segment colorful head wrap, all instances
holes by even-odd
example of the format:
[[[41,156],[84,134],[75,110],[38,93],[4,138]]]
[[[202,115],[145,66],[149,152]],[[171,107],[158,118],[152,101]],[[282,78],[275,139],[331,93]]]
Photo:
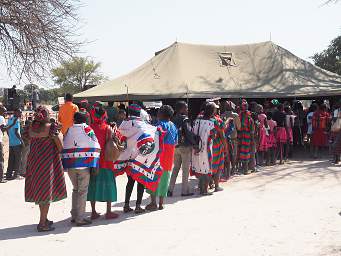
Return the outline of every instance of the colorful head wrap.
[[[36,110],[33,117],[32,128],[33,131],[38,131],[41,126],[42,125],[47,123],[50,122],[50,117],[49,112],[47,108],[43,106],[39,106]]]
[[[106,121],[107,119],[107,114],[104,108],[104,104],[103,103],[98,101],[94,104],[93,108],[90,113],[92,120],[93,123],[102,123]]]
[[[232,101],[226,101],[225,103],[227,108],[234,110],[236,106]]]
[[[140,117],[141,109],[142,109],[141,106],[140,106],[136,104],[131,104],[130,106],[129,104],[128,111],[130,116]]]
[[[281,103],[276,99],[274,99],[271,101],[272,105],[277,106]]]
[[[244,98],[241,103],[241,111],[247,111],[248,109],[248,104],[246,100]]]
[[[48,122],[50,121],[50,117],[49,112],[47,108],[43,106],[39,106],[36,110],[34,114],[33,120],[39,122]]]

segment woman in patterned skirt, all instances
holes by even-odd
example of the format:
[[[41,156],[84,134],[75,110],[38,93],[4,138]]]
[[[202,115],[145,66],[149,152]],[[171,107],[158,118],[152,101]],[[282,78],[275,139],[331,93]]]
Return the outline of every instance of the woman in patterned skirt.
[[[58,147],[57,149],[58,139],[59,141],[57,126],[55,123],[50,123],[49,112],[46,108],[40,106],[36,111],[32,124],[25,133],[25,135],[30,142],[30,152],[28,156],[26,173],[25,188],[25,202],[33,202],[39,205],[40,211],[40,220],[37,228],[38,232],[45,232],[54,230],[53,223],[47,219],[50,203],[65,199],[67,195],[63,170]]]

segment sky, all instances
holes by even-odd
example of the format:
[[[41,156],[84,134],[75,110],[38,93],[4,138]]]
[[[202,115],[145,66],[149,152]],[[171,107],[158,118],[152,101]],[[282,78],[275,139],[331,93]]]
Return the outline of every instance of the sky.
[[[80,38],[89,42],[82,48],[81,56],[91,57],[97,62],[101,62],[101,72],[109,78],[113,78],[125,74],[142,64],[153,56],[155,52],[170,45],[175,41],[191,43],[222,45],[253,43],[271,40],[275,43],[287,49],[299,57],[311,61],[310,57],[315,53],[324,50],[333,38],[341,35],[341,2],[337,4],[324,5],[324,0],[199,0],[126,0],[122,1],[104,0],[81,0],[82,6],[79,11],[81,22]],[[1,85],[5,81],[9,83],[14,82],[3,74]]]

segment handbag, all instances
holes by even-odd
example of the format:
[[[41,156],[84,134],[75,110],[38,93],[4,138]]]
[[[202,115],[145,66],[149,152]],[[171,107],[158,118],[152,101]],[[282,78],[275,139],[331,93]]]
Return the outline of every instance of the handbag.
[[[58,152],[62,152],[63,148],[63,141],[61,137],[61,134],[57,134],[52,136],[51,137],[51,138],[55,144],[57,148]]]
[[[113,137],[113,133],[110,127],[108,127],[106,132],[106,136],[105,153],[105,161],[115,162],[119,157],[121,152],[121,151],[118,145],[115,141]]]

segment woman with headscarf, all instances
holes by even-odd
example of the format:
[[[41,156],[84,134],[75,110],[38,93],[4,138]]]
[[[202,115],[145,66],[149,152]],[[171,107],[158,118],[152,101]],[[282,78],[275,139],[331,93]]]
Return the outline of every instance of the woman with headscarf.
[[[96,202],[107,202],[107,210],[105,216],[106,219],[113,219],[118,217],[119,215],[111,211],[111,203],[117,201],[117,193],[116,182],[113,170],[114,170],[114,165],[112,161],[105,161],[105,145],[108,140],[112,135],[112,131],[110,127],[106,122],[107,118],[107,115],[103,105],[101,102],[96,102],[93,108],[90,113],[92,121],[91,127],[93,130],[97,138],[100,145],[101,151],[100,156],[98,173],[92,174],[90,178],[87,200],[91,202],[92,212],[91,219],[96,219],[100,217],[100,215],[96,210]]]
[[[40,211],[40,220],[37,228],[38,232],[45,232],[54,230],[53,223],[47,219],[50,203],[65,199],[67,195],[63,169],[57,144],[61,145],[58,135],[57,123],[50,123],[49,112],[45,107],[40,106],[37,109],[31,126],[25,131],[25,136],[30,140],[30,152],[28,156],[26,173],[25,188],[25,202],[33,202],[39,205]]]
[[[240,118],[241,122],[241,126],[240,130],[238,134],[239,144],[239,159],[242,165],[243,172],[245,175],[249,174],[249,170],[253,168],[254,168],[253,157],[252,158],[253,150],[253,144],[255,143],[254,139],[255,129],[255,125],[251,115],[251,113],[248,109],[248,104],[246,100],[242,100],[241,105]]]

